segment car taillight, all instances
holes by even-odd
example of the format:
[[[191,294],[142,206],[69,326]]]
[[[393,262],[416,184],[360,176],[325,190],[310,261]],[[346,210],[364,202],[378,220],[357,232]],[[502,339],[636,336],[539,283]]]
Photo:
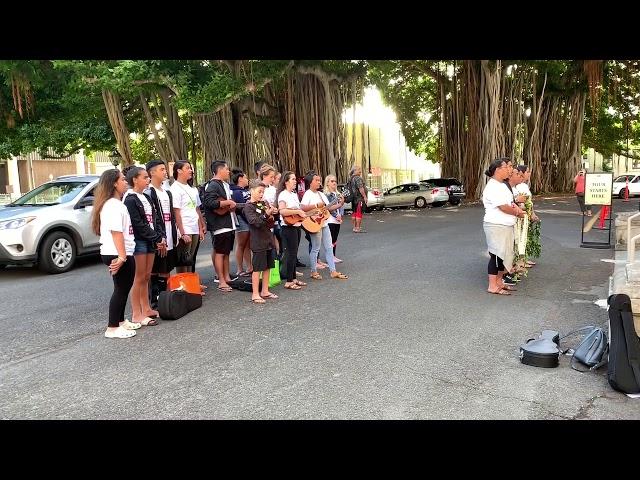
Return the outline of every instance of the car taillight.
[[[436,188],[432,190],[432,194],[436,194],[440,191],[438,190],[440,189]]]
[[[373,195],[377,197],[378,196],[380,196],[380,191],[377,189],[373,189],[373,192],[372,190]]]
[[[445,192],[448,193],[449,193],[449,187],[445,187]]]

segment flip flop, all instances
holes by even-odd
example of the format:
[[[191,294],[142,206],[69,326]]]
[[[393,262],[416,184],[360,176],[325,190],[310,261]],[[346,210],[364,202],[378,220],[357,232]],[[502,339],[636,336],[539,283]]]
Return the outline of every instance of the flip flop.
[[[495,292],[487,290],[487,293],[491,294],[502,295],[513,295],[506,290],[502,288]]]
[[[287,289],[297,290],[301,290],[302,288],[302,287],[295,283],[292,283],[288,286],[285,284],[284,288]]]
[[[265,302],[267,301],[262,298],[252,298],[251,301],[256,304],[262,304],[267,303]]]
[[[133,322],[131,323],[136,323],[142,326],[155,326],[159,324],[160,323],[156,320],[150,317],[146,317],[140,322]]]
[[[218,290],[224,293],[228,293],[233,291],[234,290],[230,287],[226,287],[222,286],[224,287],[217,287]]]
[[[297,279],[296,278],[293,282],[294,284],[302,287],[303,286],[307,286],[307,283],[299,280]]]
[[[277,295],[273,293],[268,293],[270,294],[265,296],[261,295],[261,298],[266,299],[277,299],[279,298],[278,295]]]
[[[527,265],[532,266],[536,265],[536,262],[531,261],[527,261]]]
[[[517,291],[517,289],[513,287],[506,285],[505,285],[501,287],[502,290],[511,291],[509,292],[516,291]]]

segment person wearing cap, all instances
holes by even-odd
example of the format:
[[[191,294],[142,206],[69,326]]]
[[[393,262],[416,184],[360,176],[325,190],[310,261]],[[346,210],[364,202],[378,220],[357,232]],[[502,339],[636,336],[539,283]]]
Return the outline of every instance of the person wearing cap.
[[[163,188],[163,183],[167,178],[167,171],[164,162],[160,160],[152,160],[146,164],[146,170],[150,177],[150,185],[146,192],[153,201],[153,205],[161,219],[160,225],[161,233],[166,240],[167,248],[167,253],[164,257],[156,253],[151,271],[150,284],[150,304],[152,309],[157,310],[159,293],[166,290],[168,278],[176,263],[177,230],[175,217],[173,213],[173,198],[170,190]]]

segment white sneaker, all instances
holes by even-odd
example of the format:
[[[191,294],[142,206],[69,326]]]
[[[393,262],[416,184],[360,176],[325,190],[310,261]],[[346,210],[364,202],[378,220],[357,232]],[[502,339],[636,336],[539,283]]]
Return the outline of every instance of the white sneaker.
[[[128,330],[135,330],[141,328],[142,325],[139,323],[131,322],[127,319],[123,320],[125,321],[119,326],[121,327]]]
[[[104,335],[107,338],[130,338],[136,335],[136,331],[128,330],[122,327],[118,327],[115,331],[111,332],[110,331],[106,331]]]

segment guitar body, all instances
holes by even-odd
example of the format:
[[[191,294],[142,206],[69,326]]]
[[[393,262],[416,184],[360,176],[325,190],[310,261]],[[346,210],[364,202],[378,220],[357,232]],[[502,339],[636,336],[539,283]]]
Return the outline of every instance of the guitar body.
[[[330,213],[326,208],[322,208],[318,214],[305,218],[302,222],[302,227],[310,233],[316,233],[320,231],[324,227],[326,220],[328,220]]]
[[[301,222],[305,219],[303,218],[298,215],[291,215],[289,216],[283,216],[281,217],[285,222],[287,225],[292,226],[296,223]]]

